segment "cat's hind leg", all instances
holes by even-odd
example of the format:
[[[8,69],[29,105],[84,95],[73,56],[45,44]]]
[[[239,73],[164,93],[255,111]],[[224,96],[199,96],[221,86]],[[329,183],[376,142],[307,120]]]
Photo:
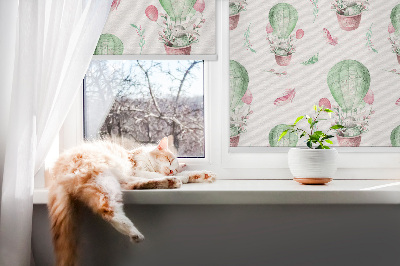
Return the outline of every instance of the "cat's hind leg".
[[[103,219],[110,223],[116,230],[125,235],[129,236],[132,241],[139,242],[145,239],[144,237],[125,214],[123,210],[122,195],[120,184],[114,176],[110,173],[104,174],[104,173],[94,178],[92,182],[82,185],[75,194],[78,199],[84,203],[96,213],[100,215]]]
[[[147,178],[139,177],[132,177],[128,180],[125,180],[121,185],[122,188],[127,190],[144,189],[170,189],[177,188],[181,187],[182,183],[182,182],[179,178],[172,176],[162,176],[164,177],[156,178],[151,178],[145,177]]]

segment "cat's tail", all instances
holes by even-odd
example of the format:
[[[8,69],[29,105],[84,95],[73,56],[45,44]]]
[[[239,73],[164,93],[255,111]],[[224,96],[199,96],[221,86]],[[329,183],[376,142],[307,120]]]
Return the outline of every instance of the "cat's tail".
[[[51,227],[54,249],[56,256],[56,266],[72,266],[77,265],[77,250],[76,227],[76,209],[74,201],[61,185],[56,183],[51,186],[49,190],[49,199],[48,206],[51,223]]]

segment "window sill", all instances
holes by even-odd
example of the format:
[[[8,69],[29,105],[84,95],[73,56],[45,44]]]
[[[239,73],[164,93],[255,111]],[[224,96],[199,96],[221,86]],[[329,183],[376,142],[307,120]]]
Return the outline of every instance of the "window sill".
[[[301,185],[291,180],[219,180],[215,183],[211,184],[186,184],[181,189],[167,190],[146,190],[124,191],[124,202],[128,204],[198,204],[400,204],[400,184],[399,180],[335,180],[326,185],[320,186],[309,186]],[[34,204],[47,204],[48,193],[48,189],[35,189],[33,197]]]

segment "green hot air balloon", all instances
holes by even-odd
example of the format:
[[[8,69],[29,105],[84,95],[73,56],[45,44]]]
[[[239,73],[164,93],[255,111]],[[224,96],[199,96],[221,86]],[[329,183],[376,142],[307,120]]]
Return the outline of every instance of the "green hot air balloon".
[[[186,19],[189,15],[190,17],[194,15],[196,11],[193,7],[197,0],[159,0],[160,3],[172,21],[179,22],[186,20]]]
[[[294,29],[298,20],[298,13],[296,9],[292,5],[285,3],[278,3],[271,8],[269,14],[269,22],[273,29],[273,33],[280,38],[284,39],[288,38]]]
[[[298,138],[297,134],[293,132],[288,132],[279,142],[278,140],[283,131],[284,131],[290,128],[290,126],[283,124],[282,124],[275,126],[269,133],[269,143],[271,147],[296,147],[296,146],[298,142]]]
[[[391,22],[393,26],[394,27],[397,34],[400,34],[400,4],[397,4],[392,10],[390,18],[391,18]]]
[[[101,35],[98,41],[96,48],[94,52],[94,55],[122,55],[124,47],[122,41],[116,36],[112,34],[101,34]]]
[[[230,60],[230,106],[231,110],[234,110],[235,108],[243,106],[244,102],[243,104],[242,98],[246,92],[248,87],[249,79],[248,73],[246,69],[241,64],[236,61],[232,60]]]
[[[332,95],[338,104],[344,112],[352,111],[356,108],[363,107],[365,104],[363,100],[368,92],[370,85],[370,74],[368,69],[361,63],[355,60],[345,60],[338,63],[332,67],[328,74],[327,81],[329,87]]]
[[[400,125],[398,126],[392,130],[390,137],[391,143],[393,147],[400,147]]]

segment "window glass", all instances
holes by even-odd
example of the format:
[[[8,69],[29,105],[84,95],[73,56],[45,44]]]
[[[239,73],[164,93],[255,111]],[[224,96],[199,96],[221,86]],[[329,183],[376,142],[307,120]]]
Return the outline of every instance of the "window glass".
[[[170,148],[176,151],[179,157],[204,157],[204,85],[203,74],[204,62],[191,60],[172,61],[130,60],[93,60],[86,74],[84,85],[84,133],[85,139],[113,139],[119,141],[127,148],[132,148],[140,144],[156,144],[163,136],[168,136],[171,144]]]

